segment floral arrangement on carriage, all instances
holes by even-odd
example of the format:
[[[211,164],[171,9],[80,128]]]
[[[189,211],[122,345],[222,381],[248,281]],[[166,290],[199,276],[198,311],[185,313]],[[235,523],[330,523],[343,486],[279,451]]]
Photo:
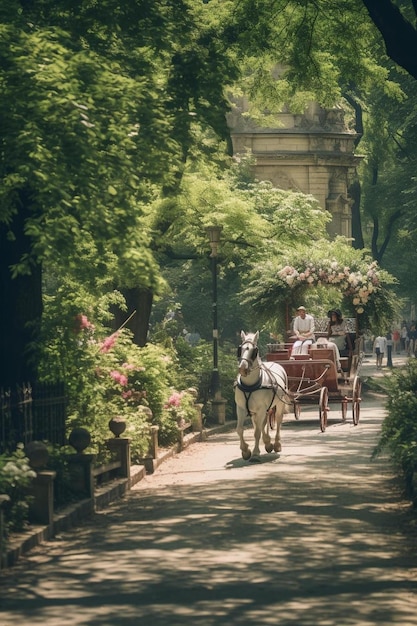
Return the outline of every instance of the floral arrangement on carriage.
[[[398,300],[393,288],[397,281],[394,277],[384,270],[365,251],[353,249],[348,240],[341,236],[332,241],[324,240],[315,242],[314,249],[303,246],[296,247],[287,254],[267,259],[255,265],[251,272],[250,281],[243,294],[243,304],[249,305],[257,319],[273,326],[277,332],[284,331],[283,324],[289,327],[289,316],[301,303],[316,311],[321,311],[324,317],[328,309],[337,305],[344,310],[345,315],[352,314],[357,320],[357,330],[361,332],[368,328],[386,333],[397,312]]]

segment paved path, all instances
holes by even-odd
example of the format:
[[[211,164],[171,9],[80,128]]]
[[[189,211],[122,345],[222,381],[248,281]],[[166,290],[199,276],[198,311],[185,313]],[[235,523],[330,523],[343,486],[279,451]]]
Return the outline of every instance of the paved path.
[[[304,411],[298,423],[289,415],[283,426],[283,453],[262,456],[261,464],[246,463],[241,459],[236,433],[217,434],[165,462],[154,475],[140,482],[127,498],[110,507],[79,528],[33,550],[1,578],[0,625],[5,626],[25,626],[40,624],[47,626],[223,626],[288,626],[363,626],[380,625],[417,626],[417,559],[415,539],[409,525],[408,504],[401,499],[397,484],[383,459],[369,460],[383,419],[383,398],[368,394],[363,401],[359,426],[341,422],[339,410],[332,409],[330,425],[324,434],[319,432],[317,411]]]

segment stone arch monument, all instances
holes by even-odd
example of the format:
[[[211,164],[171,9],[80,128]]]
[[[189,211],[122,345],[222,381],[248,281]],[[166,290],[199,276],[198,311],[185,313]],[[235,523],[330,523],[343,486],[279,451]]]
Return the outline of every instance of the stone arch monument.
[[[233,145],[234,154],[251,153],[255,160],[254,168],[256,177],[261,180],[270,180],[274,186],[282,189],[300,191],[314,196],[323,208],[331,212],[332,220],[328,226],[330,236],[343,235],[352,237],[351,218],[351,201],[348,195],[348,188],[356,173],[356,168],[362,158],[354,154],[354,144],[357,134],[346,127],[343,108],[325,110],[316,103],[312,103],[303,114],[294,114],[284,110],[274,117],[274,127],[260,127],[248,115],[249,108],[247,100],[242,98],[235,101],[228,119]]]

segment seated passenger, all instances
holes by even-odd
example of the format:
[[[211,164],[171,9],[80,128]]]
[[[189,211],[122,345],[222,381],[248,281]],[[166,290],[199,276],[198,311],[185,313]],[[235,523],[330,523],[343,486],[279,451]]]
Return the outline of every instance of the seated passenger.
[[[296,340],[292,347],[291,356],[302,354],[304,355],[308,355],[309,346],[315,341],[314,331],[315,329],[314,319],[312,315],[308,314],[304,306],[297,307],[297,315],[294,321],[293,327],[294,337]]]
[[[328,311],[329,322],[327,329],[327,339],[321,338],[317,341],[317,346],[332,348],[334,352],[335,361],[338,372],[342,371],[340,359],[340,350],[344,350],[346,347],[346,335],[347,331],[346,324],[342,317],[341,311],[337,309]]]
[[[340,353],[338,348],[336,344],[327,339],[323,337],[321,337],[317,340],[316,345],[316,347],[321,348],[328,348],[333,350],[334,356],[334,361],[335,361],[338,372],[342,371],[340,359]]]
[[[337,346],[339,350],[344,350],[346,347],[346,339],[347,329],[345,321],[343,319],[341,311],[338,309],[334,310],[331,310],[328,312],[329,322],[327,330],[327,334],[329,341],[333,343]]]

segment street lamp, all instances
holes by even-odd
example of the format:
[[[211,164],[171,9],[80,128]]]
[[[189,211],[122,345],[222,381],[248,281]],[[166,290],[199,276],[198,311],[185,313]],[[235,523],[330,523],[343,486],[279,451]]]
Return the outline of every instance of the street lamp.
[[[205,229],[208,235],[211,248],[211,252],[210,256],[211,260],[212,282],[212,308],[213,330],[213,366],[210,389],[211,396],[215,399],[219,399],[221,395],[219,374],[218,367],[218,339],[217,302],[217,262],[218,248],[220,240],[220,236],[223,226],[210,226]]]

